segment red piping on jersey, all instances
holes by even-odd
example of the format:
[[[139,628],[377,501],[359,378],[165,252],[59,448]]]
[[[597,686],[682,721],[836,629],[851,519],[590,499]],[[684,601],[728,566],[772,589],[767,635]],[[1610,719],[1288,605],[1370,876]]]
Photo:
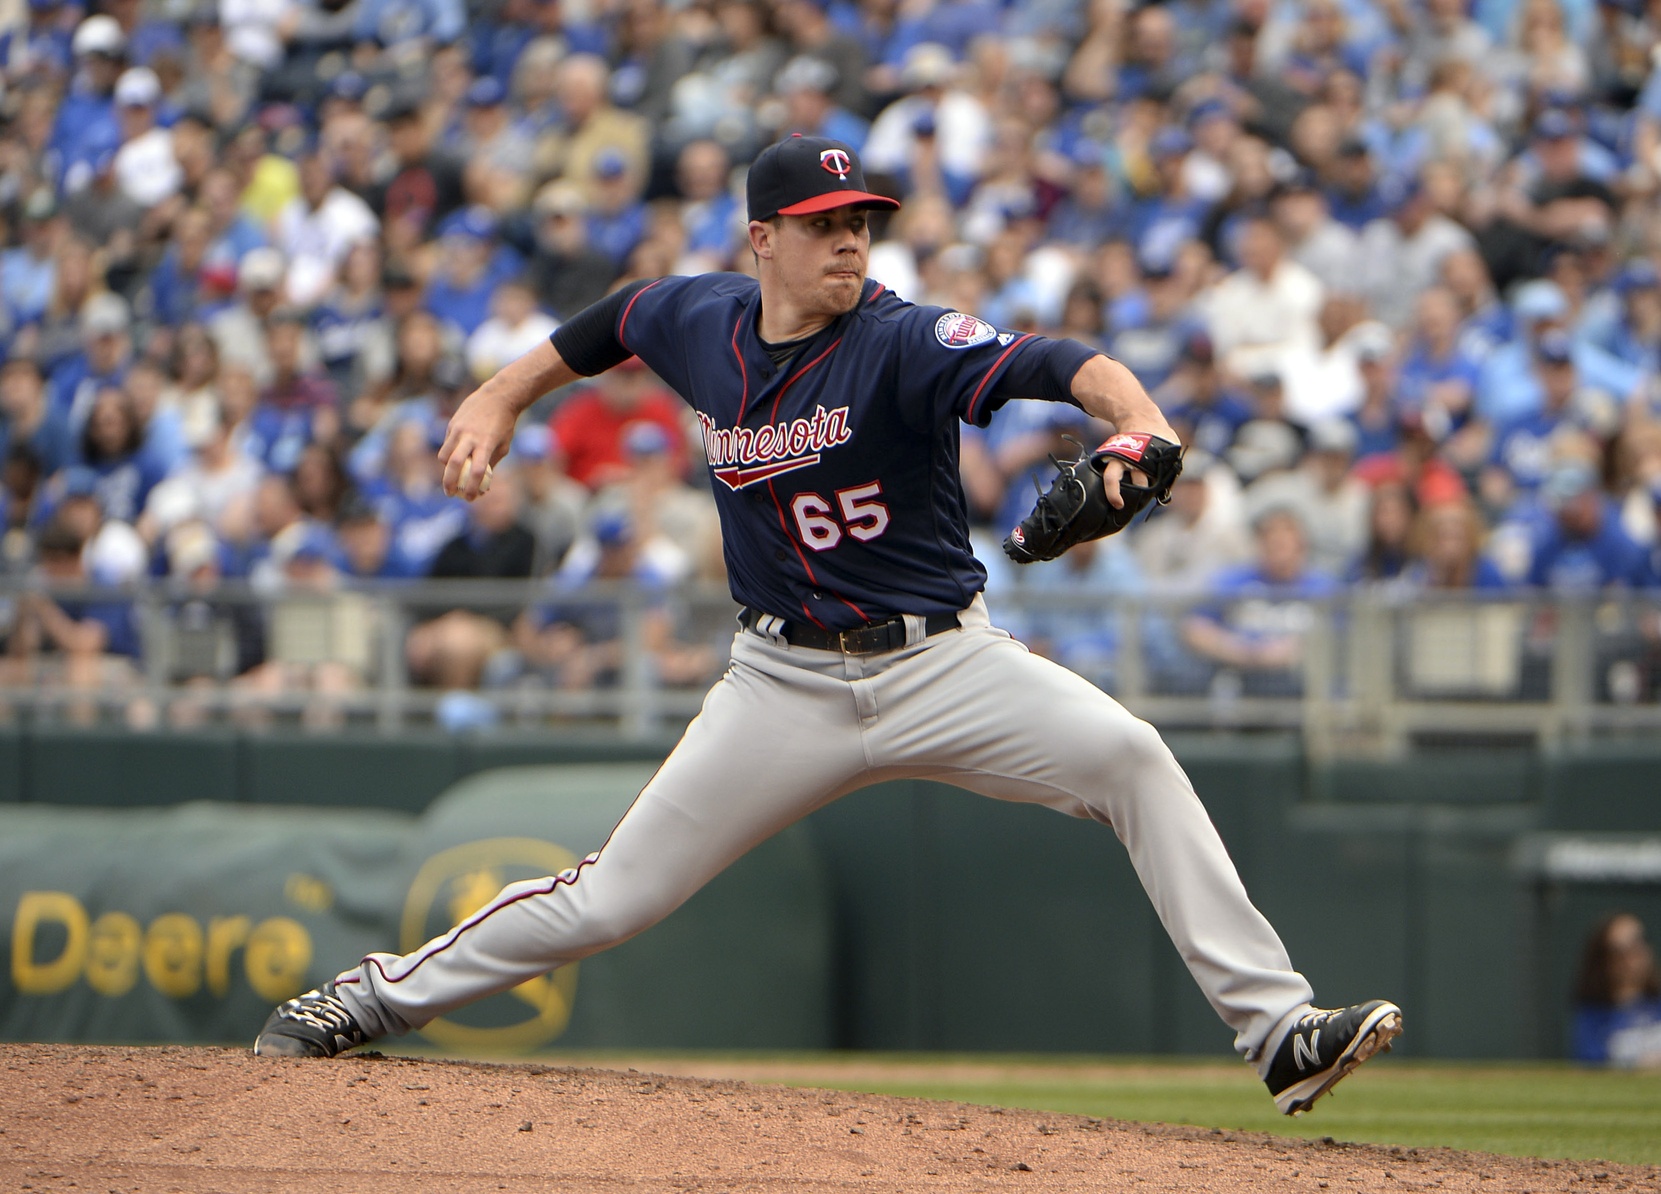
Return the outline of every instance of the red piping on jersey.
[[[632,296],[626,306],[619,323],[617,337],[619,342],[626,348],[628,347],[624,338],[624,333],[627,321],[634,305],[643,294],[664,280],[660,278],[643,287]]]
[[[965,420],[973,424],[976,406],[984,389],[997,370],[1007,358],[1012,353],[1027,339],[1032,338],[1032,332],[1021,336],[1008,346],[988,370],[973,395],[967,409]]]
[[[743,381],[743,389],[737,418],[733,426],[737,427],[742,425],[748,398],[748,389],[747,370],[737,343],[737,335],[742,321],[741,317],[735,323],[731,344],[734,354],[740,368]]]
[[[507,900],[494,901],[451,930],[442,944],[430,952],[419,955],[402,975],[395,978],[387,974],[386,969],[377,958],[371,956],[364,959],[365,963],[374,965],[386,983],[395,984],[407,980],[422,963],[452,947],[464,931],[475,927],[491,915],[524,899],[550,894],[561,885],[575,884],[583,869],[598,859],[597,852],[585,858],[569,871],[570,879],[563,878],[566,872],[550,877],[546,887],[519,892]]]
[[[866,301],[871,303],[887,288],[882,284],[877,282],[876,289]]]
[[[776,422],[783,396],[793,383],[828,356],[841,342],[840,336],[818,356],[806,364],[788,379],[780,389],[769,417],[769,422]],[[773,483],[769,480],[768,489],[778,513],[781,527],[792,545],[808,576],[810,582],[817,587],[819,583],[795,536],[791,535]],[[834,594],[864,621],[871,621],[858,607],[840,594]],[[823,625],[803,602],[803,610],[807,617],[823,630]]]

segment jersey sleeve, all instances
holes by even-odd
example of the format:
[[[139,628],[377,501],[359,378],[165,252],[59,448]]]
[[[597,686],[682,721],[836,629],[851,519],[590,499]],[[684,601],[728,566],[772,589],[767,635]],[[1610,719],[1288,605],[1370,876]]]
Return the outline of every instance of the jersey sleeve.
[[[677,334],[674,316],[691,278],[673,277],[631,283],[589,306],[553,332],[549,338],[567,364],[584,376],[594,376],[637,354],[655,373],[678,391],[685,374],[685,337]]]
[[[953,417],[976,426],[985,426],[996,409],[1011,398],[1024,397],[1071,402],[1071,378],[1096,351],[1076,342],[1002,330],[974,316],[938,307],[914,306],[898,312],[899,338],[897,365],[898,393],[908,420],[918,426],[937,426]]]

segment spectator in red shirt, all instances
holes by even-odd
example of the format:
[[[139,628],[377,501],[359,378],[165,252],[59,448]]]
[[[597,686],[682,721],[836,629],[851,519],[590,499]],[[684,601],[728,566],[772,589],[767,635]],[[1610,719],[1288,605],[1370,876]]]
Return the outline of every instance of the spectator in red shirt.
[[[683,404],[669,392],[636,356],[595,379],[593,385],[568,399],[551,418],[550,429],[567,455],[569,476],[593,491],[626,477],[631,466],[625,447],[625,434],[632,424],[647,422],[660,426],[667,436],[676,476],[686,477],[687,444],[682,421]]]

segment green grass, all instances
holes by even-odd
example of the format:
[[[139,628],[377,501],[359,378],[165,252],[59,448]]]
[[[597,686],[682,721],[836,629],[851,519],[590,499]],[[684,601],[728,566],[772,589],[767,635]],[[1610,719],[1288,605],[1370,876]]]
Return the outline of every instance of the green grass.
[[[1416,1147],[1438,1146],[1523,1156],[1593,1158],[1636,1164],[1661,1164],[1661,1073],[1600,1072],[1552,1063],[1457,1063],[1378,1059],[1350,1078],[1306,1116],[1291,1120],[1276,1113],[1263,1087],[1245,1066],[1169,1059],[1080,1058],[891,1054],[740,1055],[662,1057],[672,1072],[696,1073],[701,1059],[723,1076],[1141,1121],[1154,1121]],[[588,1055],[554,1058],[560,1062],[649,1068],[653,1058]]]

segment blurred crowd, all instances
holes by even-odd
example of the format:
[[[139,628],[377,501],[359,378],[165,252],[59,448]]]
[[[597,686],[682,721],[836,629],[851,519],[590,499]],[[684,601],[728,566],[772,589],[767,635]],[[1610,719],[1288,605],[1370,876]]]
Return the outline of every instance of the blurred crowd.
[[[362,685],[364,645],[312,660],[266,612],[213,600],[230,580],[265,593],[347,593],[360,582],[444,578],[547,578],[531,606],[416,609],[400,661],[417,684],[458,691],[525,683],[576,689],[615,681],[623,663],[616,606],[579,596],[593,579],[633,580],[664,596],[648,610],[648,657],[659,681],[698,684],[721,666],[719,636],[678,613],[670,595],[683,580],[721,580],[719,535],[688,411],[639,363],[549,397],[528,416],[489,497],[470,507],[441,495],[434,453],[449,414],[472,387],[618,283],[668,273],[749,268],[742,199],[745,163],[789,131],[836,136],[861,151],[869,181],[905,204],[875,221],[870,273],[905,297],[1100,346],[1136,370],[1191,448],[1174,505],[1121,537],[1018,574],[996,550],[1058,455],[1102,432],[1069,406],[1019,400],[964,437],[964,481],[997,601],[1012,590],[1207,597],[1156,639],[1169,675],[1295,674],[1309,604],[1357,583],[1405,590],[1638,590],[1661,584],[1661,0],[495,0],[7,0],[0,9],[0,570],[61,585],[167,580],[169,653],[158,663],[129,602],[60,600],[25,584],[4,608],[4,685],[63,679],[92,689],[157,678],[265,693]],[[1007,617],[1030,640],[1106,683],[1119,628],[1097,608]]]

